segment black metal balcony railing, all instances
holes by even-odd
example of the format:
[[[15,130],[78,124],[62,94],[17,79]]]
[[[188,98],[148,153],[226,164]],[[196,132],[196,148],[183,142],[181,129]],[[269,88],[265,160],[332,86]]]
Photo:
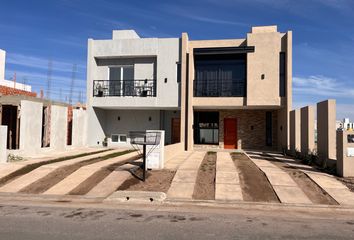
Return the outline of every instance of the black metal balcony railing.
[[[238,79],[231,79],[226,80],[220,79],[217,79],[213,80],[194,80],[194,97],[245,97],[246,95],[246,80]]]
[[[93,80],[93,97],[102,97],[123,96],[146,97],[156,97],[156,80],[147,79],[143,80]]]

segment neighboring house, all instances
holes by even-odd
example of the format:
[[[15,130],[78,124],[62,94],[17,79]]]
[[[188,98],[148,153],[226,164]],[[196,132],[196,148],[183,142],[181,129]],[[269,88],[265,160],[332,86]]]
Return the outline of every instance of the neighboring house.
[[[5,51],[0,49],[0,95],[22,95],[36,97],[37,94],[34,92],[32,92],[32,89],[30,85],[25,84],[16,82],[16,81],[5,80],[5,67],[6,53]]]
[[[264,27],[252,27],[246,38],[221,40],[189,40],[187,33],[183,33],[181,38],[141,38],[132,30],[114,31],[112,40],[88,40],[88,75],[87,86],[88,126],[88,145],[100,145],[107,135],[110,145],[129,145],[128,131],[161,129],[166,131],[166,144],[182,142],[188,151],[201,146],[227,148],[258,149],[280,149],[289,147],[289,112],[292,106],[292,32],[280,33],[274,25]]]
[[[353,130],[354,128],[354,123],[349,121],[351,120],[348,118],[344,118],[342,121],[338,120],[336,121],[336,125],[337,129],[340,128],[340,129]]]

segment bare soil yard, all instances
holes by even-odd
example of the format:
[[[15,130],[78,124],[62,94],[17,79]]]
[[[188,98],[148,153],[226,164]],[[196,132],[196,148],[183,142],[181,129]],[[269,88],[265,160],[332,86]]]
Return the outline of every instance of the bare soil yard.
[[[101,150],[93,152],[79,154],[70,156],[62,157],[45,161],[38,162],[28,165],[0,179],[0,187],[16,179],[21,176],[26,174],[43,165],[59,162],[73,159],[86,156],[100,153],[111,150],[112,149],[104,149],[106,150]]]
[[[263,172],[243,153],[232,153],[231,155],[234,162],[236,168],[240,170],[239,174],[242,192],[243,197],[245,201],[262,202],[279,202],[279,200],[267,178]]]
[[[287,172],[290,176],[312,202],[316,204],[337,205],[339,204],[325,191],[314,182],[304,173],[300,170],[272,157],[272,156],[265,154],[266,159],[283,170],[283,171]]]
[[[206,200],[215,200],[215,189],[216,167],[216,162],[217,156],[215,152],[208,152],[205,156],[199,168],[195,186],[194,191],[192,197],[193,199]]]
[[[133,175],[124,182],[117,190],[140,191],[150,191],[163,192],[167,193],[168,189],[169,189],[174,176],[176,172],[176,171],[164,169],[162,170],[152,170],[147,172],[147,176],[145,182],[142,181],[135,176]],[[139,170],[134,174],[141,176],[143,171]]]
[[[108,154],[104,156],[97,158],[91,159],[76,163],[72,165],[61,167],[55,170],[44,177],[31,184],[23,189],[20,190],[21,193],[39,194],[44,192],[52,187],[80,168],[87,165],[93,164],[97,162],[106,160],[115,157],[123,155],[132,151],[122,151],[124,152],[119,152],[111,154]]]
[[[353,193],[354,191],[354,177],[344,178],[337,177],[337,179],[347,186]]]

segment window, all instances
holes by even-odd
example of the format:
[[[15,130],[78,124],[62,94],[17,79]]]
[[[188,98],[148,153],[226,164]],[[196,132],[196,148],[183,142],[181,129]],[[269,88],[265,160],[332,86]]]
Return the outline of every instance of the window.
[[[246,94],[246,81],[247,75],[246,71],[247,59],[247,54],[231,54],[229,55],[213,55],[209,56],[207,55],[195,56],[195,69],[194,92],[194,97],[244,97]]]
[[[127,135],[123,134],[113,134],[112,133],[111,138],[112,143],[126,143],[127,141]]]
[[[280,57],[279,74],[279,96],[281,97],[285,97],[286,93],[286,56],[285,52],[280,52]]]
[[[134,66],[130,65],[126,65],[124,66],[115,66],[109,67],[109,78],[110,82],[109,87],[109,95],[116,96],[120,96],[131,95],[134,88]]]
[[[272,146],[272,112],[266,112],[266,146]]]
[[[119,139],[117,134],[112,134],[111,139],[112,142],[118,142]]]
[[[177,73],[177,83],[180,83],[181,81],[181,63],[179,62],[176,63]]]
[[[194,112],[194,143],[197,144],[213,144],[218,145],[219,143],[219,113],[217,112]]]

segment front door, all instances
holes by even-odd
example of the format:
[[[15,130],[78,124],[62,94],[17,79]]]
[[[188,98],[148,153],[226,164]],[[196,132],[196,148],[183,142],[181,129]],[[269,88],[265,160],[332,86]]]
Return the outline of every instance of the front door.
[[[235,118],[225,118],[224,121],[224,148],[227,149],[236,149],[237,147],[237,119]]]
[[[180,118],[172,118],[171,128],[172,128],[171,144],[178,143],[180,142]]]

